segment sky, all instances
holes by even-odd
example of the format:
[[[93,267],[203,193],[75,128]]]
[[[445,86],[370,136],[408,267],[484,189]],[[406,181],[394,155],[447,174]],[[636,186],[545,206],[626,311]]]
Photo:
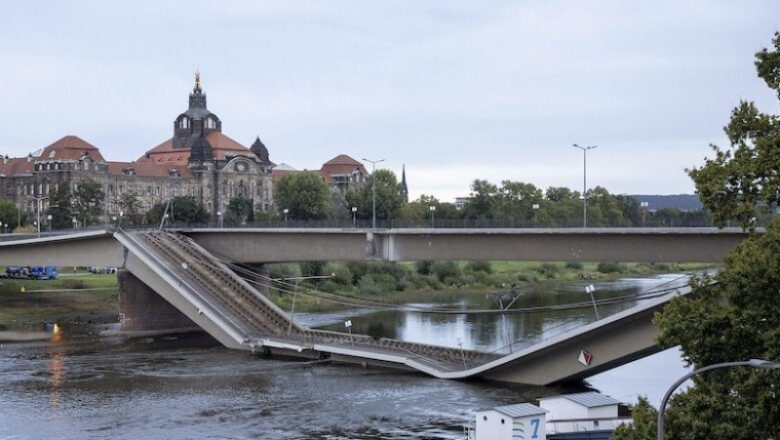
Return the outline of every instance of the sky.
[[[753,53],[769,45],[774,32],[780,28],[779,1],[431,1],[135,1],[131,2],[35,1],[23,2],[0,0],[0,153],[19,157],[72,133],[97,146],[108,160],[133,160],[171,136],[173,119],[186,109],[195,71],[200,71],[210,110],[223,120],[223,132],[248,147],[258,134],[270,151],[271,160],[301,169],[316,169],[341,152],[358,159],[386,159],[381,165],[399,172],[405,163],[411,197],[430,193],[444,200],[467,195],[473,179],[525,181],[540,186],[582,187],[582,155],[572,144],[599,146],[588,154],[588,186],[601,185],[616,193],[645,194],[693,193],[693,187],[684,170],[702,163],[711,143],[727,145],[722,129],[740,99],[755,101],[764,112],[780,113],[777,97],[755,74]]]

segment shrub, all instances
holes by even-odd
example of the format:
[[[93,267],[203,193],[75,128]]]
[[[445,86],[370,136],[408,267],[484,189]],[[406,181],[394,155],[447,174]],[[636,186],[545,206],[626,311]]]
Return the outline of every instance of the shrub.
[[[458,284],[466,286],[471,286],[475,285],[477,281],[476,277],[472,274],[465,274],[460,277],[459,280]]]
[[[373,280],[376,285],[381,288],[383,292],[388,292],[397,290],[398,285],[397,280],[393,275],[385,273],[375,273],[369,275]]]
[[[458,266],[455,262],[451,261],[438,261],[431,264],[430,270],[431,274],[435,275],[439,280],[443,281],[449,277],[454,278],[460,275],[460,270]]]
[[[24,226],[20,226],[13,229],[13,233],[30,233],[35,232],[37,231],[37,227],[32,225],[26,225]]]
[[[271,278],[284,278],[297,277],[301,276],[300,268],[298,264],[290,263],[278,263],[268,265],[268,273]]]
[[[351,283],[357,285],[360,278],[368,273],[368,263],[361,261],[351,262],[346,263],[346,268],[351,272],[353,277]]]
[[[416,287],[415,283],[406,278],[401,278],[403,279],[398,280],[397,284],[396,289],[400,291],[406,291],[415,289]]]
[[[558,274],[560,270],[558,266],[554,263],[549,263],[544,263],[536,270],[546,278],[555,278],[557,274]]]
[[[431,268],[432,262],[430,261],[419,261],[415,262],[415,269],[418,274],[423,275],[429,275],[431,272]]]
[[[492,267],[490,262],[484,261],[472,261],[466,264],[465,269],[470,272],[483,272],[488,274],[492,274]]]
[[[385,274],[390,276],[397,280],[399,280],[407,276],[410,272],[407,268],[402,265],[395,262],[387,261],[373,261],[368,264],[368,274]]]
[[[63,286],[68,289],[85,289],[88,287],[86,281],[82,279],[68,279],[63,282]]]
[[[576,261],[568,261],[570,262],[566,262],[565,267],[568,269],[578,270],[582,270],[584,265],[580,262]]]
[[[604,274],[615,273],[622,273],[627,271],[627,266],[624,264],[613,262],[600,262],[597,267],[597,271]]]
[[[343,285],[341,285],[337,283],[332,280],[326,280],[319,286],[318,287],[319,290],[330,293],[334,293],[343,288]]]
[[[332,275],[331,281],[344,285],[351,285],[353,282],[353,275],[349,268],[345,265],[340,263],[333,262],[329,262],[323,267],[323,271],[325,275]]]
[[[377,285],[371,275],[363,275],[358,282],[358,288],[361,293],[366,294],[378,294],[382,293],[381,287]]]
[[[443,286],[441,282],[436,275],[432,274],[430,274],[422,277],[421,277],[425,282],[427,286],[435,290],[439,290],[443,288]]]
[[[302,276],[307,277],[319,276],[323,275],[323,269],[326,263],[319,261],[308,261],[300,263],[300,269]]]

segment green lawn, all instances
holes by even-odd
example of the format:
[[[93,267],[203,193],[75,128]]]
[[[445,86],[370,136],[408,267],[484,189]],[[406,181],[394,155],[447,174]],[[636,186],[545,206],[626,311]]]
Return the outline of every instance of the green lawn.
[[[0,325],[14,325],[47,321],[60,322],[80,320],[89,320],[103,322],[113,322],[119,312],[117,298],[117,282],[116,275],[102,274],[93,274],[82,272],[76,274],[62,273],[58,280],[32,280],[0,279]]]

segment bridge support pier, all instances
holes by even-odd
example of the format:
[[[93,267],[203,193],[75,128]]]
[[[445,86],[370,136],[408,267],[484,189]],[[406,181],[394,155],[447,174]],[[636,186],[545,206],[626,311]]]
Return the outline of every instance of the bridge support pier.
[[[117,274],[119,303],[121,315],[120,324],[120,330],[124,332],[155,331],[195,329],[197,325],[140,280],[127,270],[122,270]]]

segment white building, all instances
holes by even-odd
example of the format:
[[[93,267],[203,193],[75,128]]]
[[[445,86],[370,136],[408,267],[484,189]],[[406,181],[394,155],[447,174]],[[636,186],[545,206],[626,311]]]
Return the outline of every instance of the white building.
[[[491,409],[476,412],[476,440],[546,440],[545,415],[547,411],[529,403],[518,404],[498,407]]]
[[[624,420],[618,417],[618,407],[621,402],[611,397],[595,392],[580,393],[541,398],[538,406],[547,411],[546,424],[548,434],[568,432],[583,431],[612,430],[621,423],[631,420]]]

